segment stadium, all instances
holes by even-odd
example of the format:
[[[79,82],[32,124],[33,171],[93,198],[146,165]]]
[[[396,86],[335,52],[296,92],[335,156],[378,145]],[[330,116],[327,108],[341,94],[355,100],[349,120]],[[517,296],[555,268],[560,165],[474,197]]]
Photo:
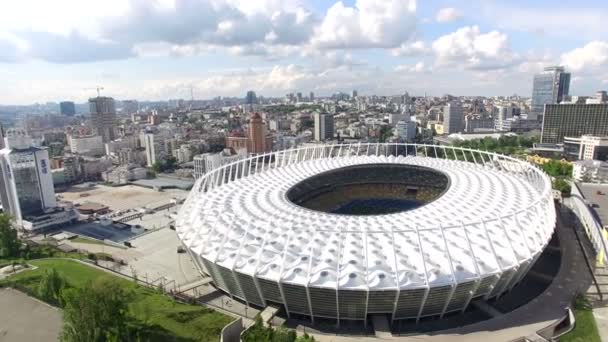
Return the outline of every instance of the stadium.
[[[384,314],[392,320],[413,319],[464,311],[473,299],[495,298],[511,290],[527,273],[551,239],[555,225],[555,214],[549,177],[531,164],[499,154],[447,146],[404,144],[357,144],[353,145],[319,145],[264,154],[230,164],[206,174],[199,179],[182,208],[176,222],[178,236],[203,274],[210,276],[217,288],[251,305],[262,307],[273,305],[283,307],[286,315],[304,315],[313,319],[364,320],[371,314]]]

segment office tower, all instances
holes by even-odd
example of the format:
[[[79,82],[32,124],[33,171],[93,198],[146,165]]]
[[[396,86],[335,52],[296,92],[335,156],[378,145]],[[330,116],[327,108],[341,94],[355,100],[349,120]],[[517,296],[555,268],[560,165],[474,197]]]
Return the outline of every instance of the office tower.
[[[70,116],[74,116],[75,114],[75,106],[74,102],[68,101],[63,101],[65,102],[60,102],[60,113],[63,115]]]
[[[249,152],[255,154],[259,153],[263,153],[270,150],[266,145],[266,137],[265,126],[263,121],[259,113],[253,113],[250,119],[249,126]]]
[[[309,97],[310,97],[310,101],[313,102],[314,102],[315,96],[314,97],[314,92],[311,91]]]
[[[48,154],[47,150],[32,146],[32,140],[23,130],[11,130],[7,132],[6,147],[0,151],[0,166],[2,175],[0,179],[0,196],[4,211],[12,215],[18,226],[22,226],[25,219],[31,216],[38,216],[44,214],[46,209],[56,207],[55,193]]]
[[[443,129],[444,134],[458,133],[462,131],[463,123],[463,111],[461,103],[458,101],[453,101],[444,106]]]
[[[303,97],[301,92],[297,92],[296,95],[297,102],[303,102]]]
[[[104,143],[109,142],[115,139],[115,132],[114,132],[116,117],[116,113],[114,99],[109,97],[97,97],[95,98],[90,98],[89,103],[92,123],[94,131],[101,136]]]
[[[255,104],[257,103],[257,99],[256,94],[254,91],[248,91],[246,94],[245,103],[248,104]]]
[[[357,90],[352,90],[351,96],[354,100],[358,95],[358,94]]]
[[[544,68],[544,71],[534,76],[533,85],[531,109],[529,115],[529,119],[534,119],[543,114],[544,104],[556,104],[561,102],[569,93],[570,78],[572,74],[565,72],[564,67],[558,66]]]
[[[564,136],[573,137],[579,137],[583,135],[608,136],[608,104],[547,104],[544,111],[541,136],[541,143],[551,143],[555,144],[564,142]]]
[[[326,113],[314,113],[314,139],[317,141],[323,141],[329,139],[333,139],[334,133],[334,118],[332,114]]]

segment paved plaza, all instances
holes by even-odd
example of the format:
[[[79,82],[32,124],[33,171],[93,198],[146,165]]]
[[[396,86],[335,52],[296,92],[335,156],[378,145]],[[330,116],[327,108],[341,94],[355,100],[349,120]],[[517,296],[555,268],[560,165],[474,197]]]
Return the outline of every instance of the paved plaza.
[[[152,208],[169,203],[172,198],[184,199],[188,195],[188,191],[176,189],[170,189],[159,191],[133,185],[128,185],[117,187],[111,187],[97,184],[91,187],[79,185],[70,188],[64,192],[58,193],[62,200],[69,201],[78,204],[89,202],[99,203],[108,206],[112,211],[140,208]]]
[[[44,303],[30,297],[18,291],[10,289],[0,289],[0,322],[0,342],[31,341],[57,341],[61,328],[61,311]]]

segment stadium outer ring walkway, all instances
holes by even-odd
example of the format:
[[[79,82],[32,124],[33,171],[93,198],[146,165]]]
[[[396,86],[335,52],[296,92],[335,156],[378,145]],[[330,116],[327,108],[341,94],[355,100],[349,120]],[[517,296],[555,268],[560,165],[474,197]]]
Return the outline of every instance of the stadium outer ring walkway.
[[[516,159],[498,154],[456,147],[416,144],[359,144],[355,145],[321,145],[263,154],[229,164],[205,174],[196,184],[181,210],[176,223],[177,233],[202,273],[210,274],[218,288],[253,305],[282,304],[287,312],[327,318],[365,320],[370,313],[387,313],[394,319],[411,319],[465,310],[473,298],[494,298],[508,291],[523,278],[549,241],[555,227],[555,214],[549,177],[534,166]],[[358,217],[359,222],[349,215],[333,215],[300,208],[281,197],[289,188],[300,181],[325,170],[344,166],[388,162],[426,166],[446,172],[450,178],[450,188],[441,197],[429,204],[404,213]],[[392,219],[403,222],[413,218],[421,220],[412,227],[402,228],[383,224]],[[406,267],[399,266],[398,258],[415,260]],[[292,226],[285,226],[285,216],[293,212]],[[305,220],[307,227],[295,228],[297,220]],[[355,256],[346,257],[350,245]],[[307,217],[315,217],[316,221],[306,221]],[[365,251],[357,256],[356,248]],[[336,244],[323,244],[322,239]],[[404,253],[397,246],[406,246]]]

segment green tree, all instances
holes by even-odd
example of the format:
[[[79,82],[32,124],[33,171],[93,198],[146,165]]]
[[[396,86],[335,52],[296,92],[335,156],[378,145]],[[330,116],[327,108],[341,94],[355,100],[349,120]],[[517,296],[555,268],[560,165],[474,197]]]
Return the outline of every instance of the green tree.
[[[164,164],[164,165],[165,170],[172,170],[176,168],[177,166],[177,160],[175,157],[171,156],[167,158]]]
[[[38,294],[40,298],[47,302],[54,304],[60,304],[61,297],[61,293],[66,285],[64,278],[53,268],[43,274],[37,289]]]
[[[303,334],[305,335],[296,338],[296,342],[315,342],[315,338],[314,337],[309,335],[306,333]]]
[[[562,195],[566,197],[570,195],[571,191],[571,187],[569,183],[565,180],[561,178],[556,178],[553,182],[553,188],[560,191]]]
[[[9,215],[5,214],[0,214],[0,258],[12,258],[19,257],[21,245],[20,240],[19,242],[17,231],[12,227]]]
[[[160,173],[164,171],[164,164],[160,161],[156,161],[152,166],[152,170],[156,173]]]
[[[272,340],[273,331],[272,328],[268,328],[264,326],[263,322],[260,316],[258,315],[255,320],[254,325],[249,328],[243,336],[243,342],[271,342]]]
[[[118,340],[125,336],[129,336],[126,324],[129,298],[131,294],[113,279],[103,277],[80,288],[67,288],[62,294],[64,304],[63,321],[63,329],[61,335],[61,341],[78,342],[96,342]]]

